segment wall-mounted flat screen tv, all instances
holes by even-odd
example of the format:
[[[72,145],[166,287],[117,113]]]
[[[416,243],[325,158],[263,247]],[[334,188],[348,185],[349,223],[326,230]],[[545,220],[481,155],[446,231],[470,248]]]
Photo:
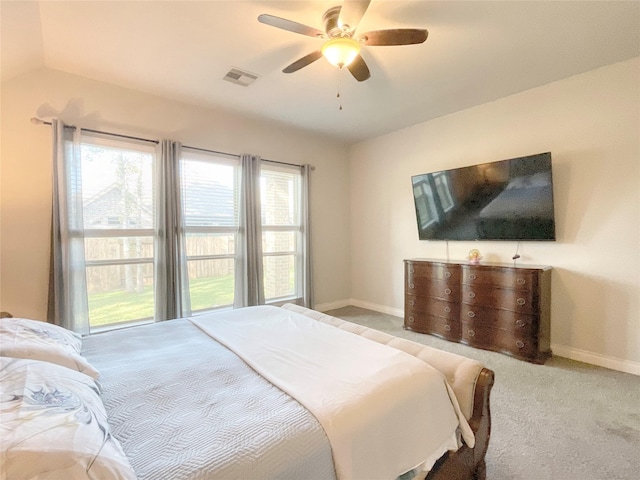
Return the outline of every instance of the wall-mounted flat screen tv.
[[[422,240],[555,240],[555,227],[551,153],[542,153],[535,155],[447,170],[412,176],[412,183],[419,237]]]

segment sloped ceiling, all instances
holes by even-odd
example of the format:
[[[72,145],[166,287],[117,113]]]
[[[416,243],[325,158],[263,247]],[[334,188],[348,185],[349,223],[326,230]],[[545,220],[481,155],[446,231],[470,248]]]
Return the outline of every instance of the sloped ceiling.
[[[409,1],[373,0],[357,31],[408,27],[427,28],[430,36],[423,45],[393,47],[364,47],[362,55],[370,67],[372,78],[361,83],[322,59],[295,73],[285,75],[281,70],[298,58],[321,47],[322,40],[296,34],[258,23],[258,14],[269,13],[323,30],[322,14],[341,0],[321,1],[45,1],[1,1],[2,81],[40,67],[50,68],[194,104],[227,109],[320,132],[349,143],[379,135],[603,66],[640,55],[640,1]],[[221,80],[232,67],[255,73],[259,78],[247,88]],[[341,90],[342,111],[335,95]]]

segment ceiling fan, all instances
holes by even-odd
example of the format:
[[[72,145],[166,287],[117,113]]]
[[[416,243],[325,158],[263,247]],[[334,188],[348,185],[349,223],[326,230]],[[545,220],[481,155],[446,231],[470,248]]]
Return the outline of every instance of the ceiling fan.
[[[315,51],[304,56],[283,69],[283,73],[293,73],[314,62],[323,56],[331,63],[339,68],[347,67],[355,79],[361,82],[370,78],[369,68],[360,54],[361,45],[370,46],[389,46],[419,44],[426,41],[428,34],[428,30],[411,28],[376,30],[356,35],[356,28],[372,0],[344,0],[342,6],[336,6],[327,10],[322,17],[324,31],[290,20],[267,14],[259,15],[258,21],[267,25],[300,34],[327,40],[320,50]]]

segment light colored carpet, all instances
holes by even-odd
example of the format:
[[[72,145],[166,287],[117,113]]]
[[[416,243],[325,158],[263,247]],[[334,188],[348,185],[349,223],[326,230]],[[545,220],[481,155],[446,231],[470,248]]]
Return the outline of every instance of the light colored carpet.
[[[476,359],[495,372],[496,379],[491,398],[492,430],[487,457],[487,480],[640,480],[640,377],[589,365],[554,356],[543,365],[534,365],[500,354],[476,349],[437,338],[404,330],[401,318],[355,307],[346,307],[325,313],[356,323],[387,332],[393,335]]]

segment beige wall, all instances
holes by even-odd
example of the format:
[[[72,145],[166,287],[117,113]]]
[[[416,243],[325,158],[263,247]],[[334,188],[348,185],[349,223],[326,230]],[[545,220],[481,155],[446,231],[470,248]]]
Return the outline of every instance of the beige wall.
[[[351,147],[352,303],[401,315],[403,307],[403,259],[414,257],[446,258],[446,243],[441,241],[418,241],[410,178],[416,174],[548,151],[552,152],[557,230],[557,242],[523,242],[520,247],[521,263],[550,265],[554,267],[552,278],[552,349],[556,354],[640,375],[640,62],[635,58],[399,131]],[[449,242],[449,258],[463,260],[470,248],[479,248],[487,261],[510,262],[516,248],[516,242]]]
[[[25,317],[44,318],[46,311],[51,191],[50,128],[29,123],[31,116],[57,116],[72,124],[153,138],[171,138],[189,145],[236,153],[251,152],[273,160],[314,163],[312,205],[315,260],[316,303],[320,309],[351,303],[403,316],[403,259],[413,257],[446,258],[446,243],[418,241],[410,185],[411,175],[551,150],[553,157],[558,241],[551,243],[521,243],[521,263],[553,265],[552,320],[552,347],[555,354],[640,374],[640,87],[640,61],[636,58],[367,141],[350,147],[305,132],[222,112],[187,105],[44,68],[2,84],[0,145],[0,308]],[[462,260],[470,248],[480,248],[486,260],[508,262],[516,249],[515,242],[449,242],[449,257]]]
[[[311,213],[313,221],[312,246],[315,255],[314,274],[316,285],[316,303],[320,306],[350,297],[349,258],[349,212],[345,206],[349,201],[349,169],[346,145],[325,138],[275,124],[184,104],[51,70],[43,69],[2,83],[0,169],[1,180],[0,235],[0,310],[9,311],[18,316],[42,319],[46,317],[48,278],[51,195],[51,156],[50,127],[30,124],[30,117],[50,118],[54,114],[68,123],[90,128],[150,138],[168,138],[181,141],[186,145],[233,153],[253,153],[269,159],[294,163],[309,163],[316,166],[312,179]]]

